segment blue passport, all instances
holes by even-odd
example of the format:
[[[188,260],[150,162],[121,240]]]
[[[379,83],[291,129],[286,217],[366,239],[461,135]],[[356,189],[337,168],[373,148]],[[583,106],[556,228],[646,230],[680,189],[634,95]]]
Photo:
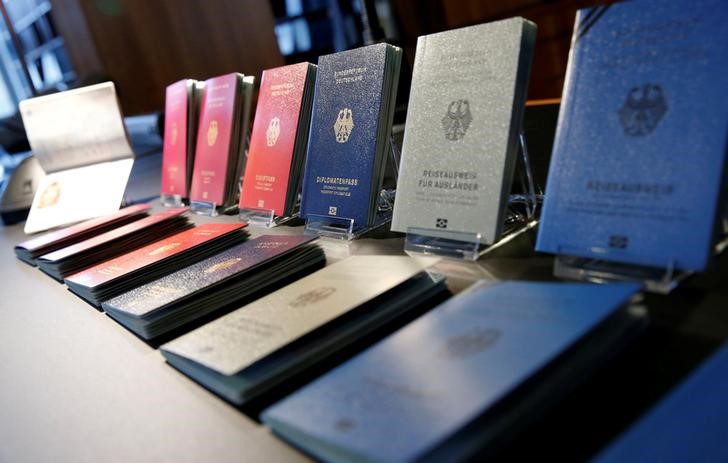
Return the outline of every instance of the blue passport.
[[[277,434],[318,458],[328,461],[410,461],[428,458],[447,461],[460,459],[472,447],[457,434],[467,427],[474,441],[482,442],[500,426],[495,415],[491,415],[490,428],[474,431],[471,424],[496,411],[504,416],[505,405],[513,393],[557,361],[579,342],[588,339],[590,349],[597,351],[612,348],[590,336],[607,323],[629,319],[628,300],[640,287],[632,284],[598,285],[563,283],[507,282],[493,285],[481,282],[436,308],[356,357],[266,410],[261,417]],[[625,335],[617,325],[610,323],[612,340]],[[568,364],[569,371],[583,373],[581,369]],[[562,376],[556,388],[565,388]],[[523,400],[514,403],[523,409]],[[458,442],[448,449],[447,442]]]
[[[722,201],[721,186],[725,168],[728,109],[728,4],[723,0],[674,1],[642,0],[582,10],[577,15],[537,244],[540,251],[655,267],[671,267],[687,270],[704,270],[709,262],[718,225],[717,216]]]
[[[693,373],[653,409],[593,460],[599,463],[618,462],[660,462],[665,463],[676,462],[702,461],[723,462],[728,461],[728,402],[725,395],[728,390],[728,345],[725,345]]]
[[[319,57],[313,104],[313,111],[302,190],[301,215],[308,220],[312,215],[354,220],[354,229],[372,224],[376,216],[377,199],[381,189],[392,121],[401,56],[401,49],[383,43]]]

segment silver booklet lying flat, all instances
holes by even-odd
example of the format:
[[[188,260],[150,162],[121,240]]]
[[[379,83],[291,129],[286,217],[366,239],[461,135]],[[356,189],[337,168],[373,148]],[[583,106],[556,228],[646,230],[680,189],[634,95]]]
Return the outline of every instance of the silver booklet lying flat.
[[[162,346],[161,350],[168,362],[212,390],[235,403],[242,403],[325,357],[368,335],[378,326],[383,326],[440,291],[441,278],[428,276],[424,270],[438,260],[430,258],[418,259],[402,256],[353,256],[329,266],[249,304]]]

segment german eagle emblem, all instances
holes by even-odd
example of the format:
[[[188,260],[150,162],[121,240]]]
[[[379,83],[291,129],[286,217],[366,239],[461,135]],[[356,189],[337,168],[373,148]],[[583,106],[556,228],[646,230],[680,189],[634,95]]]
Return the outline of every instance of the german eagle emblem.
[[[468,100],[460,99],[451,102],[448,107],[446,114],[442,119],[442,123],[446,138],[452,141],[456,141],[462,139],[465,135],[472,121],[472,117],[469,106]]]

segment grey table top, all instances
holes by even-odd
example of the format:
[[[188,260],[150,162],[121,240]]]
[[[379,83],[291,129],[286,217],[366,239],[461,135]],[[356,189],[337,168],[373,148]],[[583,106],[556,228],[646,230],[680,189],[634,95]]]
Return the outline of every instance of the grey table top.
[[[192,461],[294,461],[304,459],[254,421],[169,367],[158,352],[100,312],[83,302],[64,287],[33,268],[15,259],[12,246],[23,239],[22,225],[0,228],[0,417],[0,461]]]
[[[0,401],[0,461],[226,461],[297,461],[305,458],[272,435],[267,429],[168,366],[158,351],[68,291],[65,286],[15,258],[12,246],[26,239],[20,224],[0,228]],[[451,290],[456,292],[479,278],[496,279],[517,278],[524,269],[506,257],[487,260],[478,264],[443,261],[436,266],[449,276]],[[403,254],[403,237],[383,230],[369,237],[351,242],[320,240],[330,263],[355,254]],[[262,234],[301,234],[303,226],[280,226],[270,230],[248,227],[253,237]],[[239,220],[234,216],[207,217],[191,216],[195,222],[217,221],[232,222]],[[535,266],[530,262],[530,273],[549,275],[550,265]]]
[[[165,364],[159,352],[78,298],[62,285],[15,258],[12,246],[25,239],[21,225],[0,227],[0,461],[176,461],[299,461],[307,458],[272,435],[266,428]],[[576,394],[523,438],[533,445],[524,446],[516,442],[513,453],[520,456],[528,446],[531,452],[558,452],[582,459],[600,448],[682,378],[728,336],[726,281],[726,256],[707,274],[691,280],[670,297],[650,296],[647,301],[654,328],[628,352]],[[494,256],[471,264],[442,261],[437,267],[447,275],[450,287],[455,293],[476,279],[551,279],[551,257],[528,253],[521,255]],[[330,263],[351,254],[402,254],[403,237],[383,232],[348,244],[328,241],[323,243]],[[302,227],[281,226],[265,233],[302,233]],[[565,450],[560,441],[581,438],[584,446]],[[580,425],[586,419],[600,423],[596,429]],[[618,394],[611,400],[593,401],[593,397]],[[234,221],[238,218],[227,216],[215,220]],[[254,236],[263,231],[251,229]]]

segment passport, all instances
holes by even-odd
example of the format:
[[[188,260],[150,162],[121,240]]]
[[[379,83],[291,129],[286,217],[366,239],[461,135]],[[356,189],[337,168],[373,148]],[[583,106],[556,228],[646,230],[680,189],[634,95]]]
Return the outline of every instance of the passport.
[[[159,279],[152,281],[104,302],[101,307],[112,317],[144,339],[152,339],[243,299],[247,296],[273,286],[280,281],[303,272],[308,273],[325,264],[325,257],[321,248],[313,244],[315,237],[297,236],[281,236],[263,235],[230,248]]]
[[[140,204],[124,208],[113,214],[85,221],[59,230],[53,231],[15,245],[15,252],[17,257],[28,264],[35,265],[34,259],[40,256],[87,239],[115,228],[145,217],[151,206],[147,204]]]
[[[243,403],[261,394],[368,335],[375,329],[391,323],[396,316],[409,310],[419,301],[431,297],[435,289],[441,290],[441,281],[422,271],[435,260],[420,261],[404,256],[353,256],[328,266],[277,291],[228,314],[161,347],[161,352],[170,364],[234,403]]]
[[[238,73],[231,73],[206,80],[200,104],[200,112],[193,175],[190,193],[190,200],[215,204],[216,207],[227,207],[236,203],[239,182],[244,164],[244,141],[247,134],[247,123],[249,116],[252,77],[246,77]]]
[[[429,459],[436,461],[460,461],[468,457],[473,445],[503,437],[499,417],[507,421],[509,412],[508,402],[517,390],[527,387],[526,399],[536,396],[532,378],[544,372],[567,352],[611,320],[623,318],[628,300],[640,287],[632,284],[590,285],[558,283],[512,282],[496,283],[482,281],[437,307],[387,338],[264,411],[261,419],[277,434],[319,459],[327,461],[410,461]],[[521,409],[530,410],[541,405],[518,405]],[[598,350],[607,346],[591,344],[590,348]],[[565,387],[561,376],[556,388]],[[459,433],[468,426],[467,436]],[[479,428],[471,425],[480,419]]]
[[[184,79],[170,85],[166,88],[165,109],[165,119],[162,166],[161,194],[168,196],[178,196],[185,199],[188,195],[191,179],[195,148],[197,129],[197,119],[198,97],[197,81],[192,79]]]
[[[130,146],[113,82],[104,83],[83,87],[24,100],[19,103],[19,110],[32,152],[47,175],[39,181],[24,229],[25,233],[33,233],[113,213],[119,209],[134,161],[134,154]]]
[[[728,65],[724,57],[728,55],[728,11],[721,0],[702,0],[690,3],[647,0],[581,10],[577,16],[537,243],[539,251],[647,266],[698,271],[707,268],[718,226],[717,213],[722,202],[721,185],[724,180],[728,110]]]
[[[175,208],[143,218],[76,243],[42,255],[36,259],[36,263],[40,269],[57,280],[62,280],[69,275],[90,267],[96,264],[128,252],[164,237],[178,232],[192,226],[184,215],[188,210],[185,208]]]
[[[246,224],[207,223],[200,226],[191,228],[109,260],[104,261],[68,277],[64,281],[71,291],[97,307],[103,300],[113,297],[148,281],[170,273],[180,267],[221,251],[230,246],[246,239],[247,235],[242,229]]]
[[[291,216],[294,212],[294,208],[300,188],[301,171],[306,152],[311,112],[311,101],[317,66],[309,63],[300,63],[263,71],[253,127],[239,206],[243,208],[264,209],[272,210],[275,216]]]
[[[386,163],[401,57],[401,49],[382,43],[319,57],[309,141],[303,182],[301,212],[304,219],[313,214],[354,220],[354,229],[371,225],[374,221]]]
[[[449,232],[463,233],[462,240],[477,235],[481,243],[492,243],[501,237],[519,147],[518,143],[522,122],[536,35],[536,25],[522,17],[503,20],[419,37],[416,51],[392,225],[392,230],[406,232],[411,228],[425,229],[429,235],[447,237]]]
[[[725,393],[728,388],[728,348],[724,345],[654,407],[650,410],[613,443],[592,460],[597,463],[636,461],[654,462],[719,461],[728,461],[728,446],[725,439],[725,432],[728,427],[728,403],[725,399]]]

